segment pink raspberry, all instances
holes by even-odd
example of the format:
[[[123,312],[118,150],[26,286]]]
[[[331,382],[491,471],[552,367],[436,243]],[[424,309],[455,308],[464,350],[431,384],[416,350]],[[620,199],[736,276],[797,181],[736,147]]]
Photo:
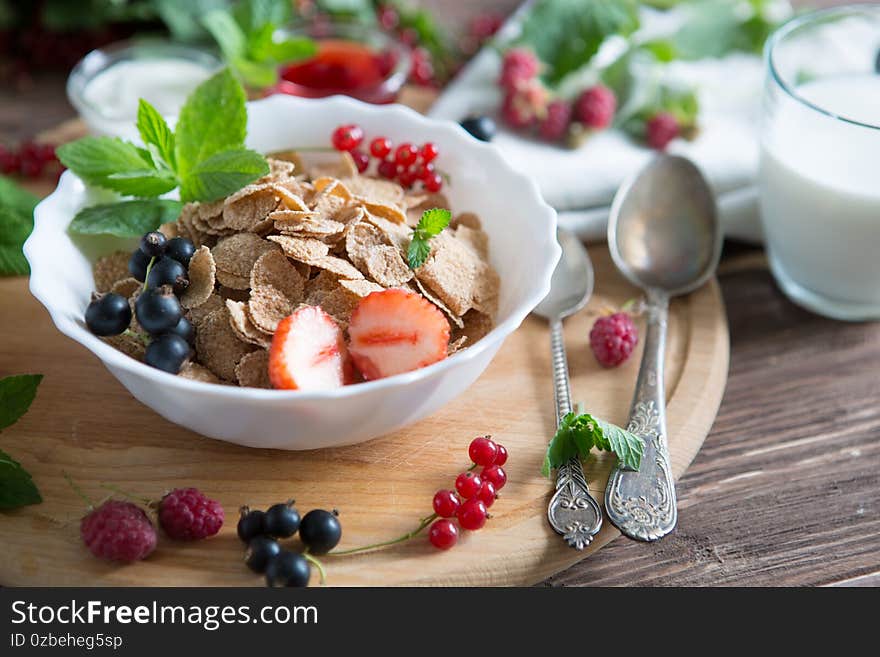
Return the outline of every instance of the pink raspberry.
[[[546,114],[539,124],[539,133],[542,138],[548,141],[560,141],[566,135],[571,119],[571,107],[567,102],[558,99],[549,103],[546,109]]]
[[[638,332],[630,316],[624,312],[619,312],[609,316],[604,316],[597,319],[589,335],[591,348],[598,362],[604,367],[617,367],[628,359],[638,342]]]
[[[531,127],[539,118],[546,116],[548,97],[547,91],[538,80],[533,80],[525,86],[507,93],[502,104],[502,118],[507,124],[516,129],[523,129]]]
[[[671,113],[665,112],[659,112],[650,118],[646,124],[646,141],[650,147],[659,150],[665,150],[668,144],[680,134],[680,126],[676,118]]]
[[[541,65],[532,51],[522,48],[515,48],[506,52],[502,64],[502,70],[499,83],[506,90],[515,89],[532,80],[537,76]]]
[[[216,501],[208,498],[196,488],[183,488],[173,490],[163,497],[159,505],[158,515],[160,525],[167,535],[173,539],[180,540],[193,540],[202,539],[216,534],[223,525],[225,515],[223,507]]]
[[[85,516],[81,521],[80,530],[83,542],[95,556],[104,559],[123,562],[134,562],[146,558],[156,547],[157,537],[155,528],[143,509],[130,502],[108,500]]]
[[[616,109],[616,98],[612,90],[603,85],[597,85],[582,92],[576,101],[574,111],[575,119],[591,129],[604,129],[610,125],[614,117]]]

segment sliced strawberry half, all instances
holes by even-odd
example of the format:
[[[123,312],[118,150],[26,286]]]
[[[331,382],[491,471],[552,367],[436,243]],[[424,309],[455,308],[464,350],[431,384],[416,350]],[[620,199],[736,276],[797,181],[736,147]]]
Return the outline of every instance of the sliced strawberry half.
[[[306,306],[299,309],[278,324],[269,352],[268,374],[273,387],[279,389],[320,390],[333,389],[354,381],[354,371],[341,329],[332,317],[318,307]]]
[[[356,367],[368,381],[418,369],[446,358],[450,334],[449,323],[439,309],[423,297],[415,293],[400,289],[389,289],[370,294],[361,300],[352,314],[348,330],[350,338],[349,350]]]

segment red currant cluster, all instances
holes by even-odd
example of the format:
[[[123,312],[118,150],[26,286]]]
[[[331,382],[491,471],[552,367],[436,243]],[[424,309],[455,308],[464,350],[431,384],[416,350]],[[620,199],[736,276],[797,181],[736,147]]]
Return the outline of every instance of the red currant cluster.
[[[407,142],[402,143],[395,148],[391,140],[383,136],[375,137],[369,144],[369,153],[360,148],[365,139],[364,131],[360,126],[353,124],[338,126],[332,134],[331,143],[336,150],[350,153],[360,173],[366,172],[371,163],[371,155],[376,161],[376,171],[378,175],[390,180],[396,180],[403,188],[410,189],[420,182],[424,190],[433,193],[439,192],[443,186],[443,177],[436,169],[434,163],[439,154],[439,148],[429,141],[419,147]]]
[[[474,464],[471,469],[458,475],[455,481],[455,490],[438,490],[433,499],[433,508],[438,519],[431,524],[428,535],[431,544],[440,549],[448,549],[454,546],[458,540],[459,526],[464,530],[474,531],[483,527],[489,517],[488,510],[494,502],[498,492],[507,483],[507,476],[502,466],[507,462],[508,454],[504,446],[493,441],[488,436],[475,438],[469,446],[469,456]],[[473,470],[481,465],[482,469],[479,474]],[[458,527],[453,521],[453,517],[457,519]]]
[[[37,178],[46,173],[54,173],[59,176],[63,166],[58,162],[53,145],[27,141],[20,144],[18,148],[11,148],[0,145],[0,173],[7,175],[20,175],[27,178]]]

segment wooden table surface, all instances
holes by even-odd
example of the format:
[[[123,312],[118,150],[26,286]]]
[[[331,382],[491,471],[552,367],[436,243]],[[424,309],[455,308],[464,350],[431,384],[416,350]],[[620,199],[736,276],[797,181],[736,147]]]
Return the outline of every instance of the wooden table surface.
[[[730,324],[731,355],[728,387],[717,420],[700,453],[679,483],[679,524],[674,533],[656,544],[642,544],[619,538],[596,554],[546,581],[549,586],[622,585],[880,585],[880,324],[848,324],[815,316],[790,303],[775,285],[760,250],[728,242],[719,275]],[[0,88],[0,144],[29,137],[74,115],[64,96],[63,77],[47,76],[25,89]]]

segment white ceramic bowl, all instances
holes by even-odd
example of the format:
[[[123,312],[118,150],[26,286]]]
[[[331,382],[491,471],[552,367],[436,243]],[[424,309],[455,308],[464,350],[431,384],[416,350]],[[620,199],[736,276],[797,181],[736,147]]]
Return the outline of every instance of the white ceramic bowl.
[[[336,125],[358,122],[368,135],[388,135],[393,141],[434,142],[440,147],[439,167],[450,173],[452,182],[446,189],[454,210],[477,212],[490,238],[491,263],[501,275],[500,308],[495,329],[472,346],[432,366],[401,375],[324,392],[274,391],[207,384],[171,375],[141,363],[110,347],[86,329],[83,316],[94,286],[90,263],[100,254],[135,245],[110,238],[72,238],[65,229],[80,207],[96,199],[71,172],[64,173],[56,190],[35,209],[35,229],[23,248],[31,267],[30,290],[46,306],[59,330],[91,350],[135,397],[167,419],[206,436],[256,448],[309,449],[357,443],[386,434],[424,418],[467,389],[481,375],[504,341],[548,292],[551,275],[561,251],[555,239],[556,213],[542,200],[535,182],[512,170],[496,148],[473,139],[454,123],[428,119],[402,106],[371,106],[341,96],[311,101],[278,95],[249,104],[248,146],[263,152],[326,143]]]

